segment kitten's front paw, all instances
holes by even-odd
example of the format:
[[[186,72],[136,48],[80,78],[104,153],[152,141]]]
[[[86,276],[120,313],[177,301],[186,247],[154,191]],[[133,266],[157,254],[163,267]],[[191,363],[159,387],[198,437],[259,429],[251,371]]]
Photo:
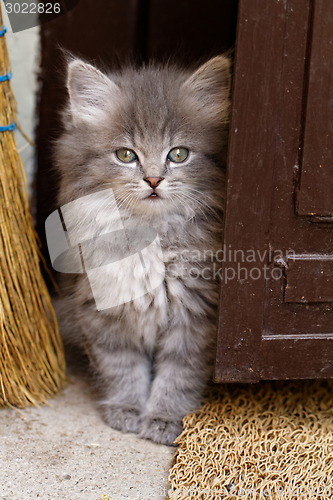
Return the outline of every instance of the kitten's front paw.
[[[182,421],[170,421],[157,418],[147,416],[142,419],[141,424],[140,437],[154,441],[154,442],[170,446],[177,446],[174,442],[176,438],[182,431]]]
[[[139,413],[136,409],[132,408],[123,408],[115,406],[107,405],[102,405],[102,412],[104,419],[108,425],[114,429],[124,432],[139,433]]]

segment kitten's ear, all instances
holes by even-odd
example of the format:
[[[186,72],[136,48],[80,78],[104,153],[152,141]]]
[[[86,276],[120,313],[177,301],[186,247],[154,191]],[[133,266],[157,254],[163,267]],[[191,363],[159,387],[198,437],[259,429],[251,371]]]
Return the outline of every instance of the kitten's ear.
[[[184,86],[189,94],[195,98],[199,106],[207,112],[211,118],[215,117],[219,120],[224,121],[228,121],[230,103],[229,99],[231,86],[231,61],[227,56],[221,55],[213,58],[202,65],[185,81]]]
[[[112,95],[119,93],[119,87],[100,71],[93,66],[78,59],[75,59],[69,62],[68,69],[67,86],[69,94],[71,112],[74,124],[81,122],[92,124],[98,124],[105,115],[108,100],[112,99]]]

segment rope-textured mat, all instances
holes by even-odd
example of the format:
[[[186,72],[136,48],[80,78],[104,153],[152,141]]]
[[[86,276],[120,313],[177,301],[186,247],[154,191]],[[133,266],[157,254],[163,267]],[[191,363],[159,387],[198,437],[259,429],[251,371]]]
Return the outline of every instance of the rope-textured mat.
[[[298,381],[294,382],[264,382],[253,385],[224,385],[211,391],[202,409],[184,418],[184,430],[177,440],[179,448],[169,477],[171,486],[169,498],[173,500],[205,499],[216,500],[227,498],[232,500],[241,499],[252,500],[271,499],[290,500],[333,499],[333,381]]]

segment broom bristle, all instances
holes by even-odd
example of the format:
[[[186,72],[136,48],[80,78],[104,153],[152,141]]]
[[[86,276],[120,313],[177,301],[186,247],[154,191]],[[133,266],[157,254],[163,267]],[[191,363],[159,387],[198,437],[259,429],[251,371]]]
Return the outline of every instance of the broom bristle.
[[[39,267],[39,252],[27,201],[25,176],[21,160],[19,156],[12,131],[0,131],[0,350],[0,407],[15,406],[20,408],[45,402],[47,398],[60,390],[65,384],[65,366],[63,350],[51,301]],[[0,126],[5,126],[16,121],[14,99],[9,80],[0,82]],[[10,71],[5,36],[0,36],[0,75],[5,75]],[[0,30],[3,25],[0,5]]]

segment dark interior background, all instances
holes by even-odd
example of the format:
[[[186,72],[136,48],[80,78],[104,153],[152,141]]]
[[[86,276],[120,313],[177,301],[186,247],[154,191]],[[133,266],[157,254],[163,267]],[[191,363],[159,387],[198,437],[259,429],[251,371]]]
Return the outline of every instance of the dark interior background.
[[[46,218],[55,208],[55,201],[57,190],[57,176],[52,167],[52,142],[60,134],[59,112],[66,98],[65,83],[66,74],[62,49],[66,50],[96,64],[101,67],[116,68],[129,61],[133,61],[139,65],[150,60],[165,61],[169,59],[187,65],[209,58],[233,47],[235,42],[238,4],[237,0],[98,0],[81,0],[67,14],[41,25],[41,50],[40,91],[38,106],[39,122],[36,135],[37,149],[37,170],[35,186],[35,200],[37,219],[37,229],[42,245],[42,250],[48,263],[48,254],[46,250],[44,224]]]

